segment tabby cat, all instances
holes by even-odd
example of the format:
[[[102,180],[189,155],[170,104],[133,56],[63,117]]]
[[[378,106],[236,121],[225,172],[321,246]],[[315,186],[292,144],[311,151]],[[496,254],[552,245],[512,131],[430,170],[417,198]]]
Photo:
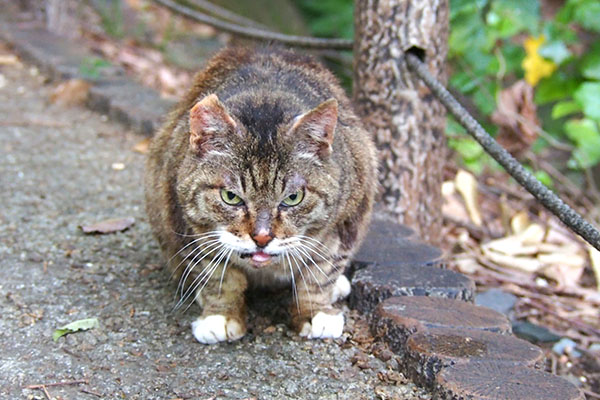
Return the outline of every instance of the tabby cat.
[[[376,187],[376,150],[369,135],[353,112],[349,101],[331,73],[311,58],[280,49],[229,48],[218,53],[196,77],[191,90],[171,114],[152,142],[146,168],[145,189],[147,211],[153,231],[173,272],[179,279],[179,306],[189,306],[195,301],[202,307],[202,314],[192,325],[193,334],[202,344],[242,338],[246,331],[245,289],[249,286],[291,285],[293,293],[291,308],[292,325],[301,335],[310,338],[340,337],[344,324],[343,314],[331,304],[350,293],[350,285],[342,272],[363,238],[369,221]]]

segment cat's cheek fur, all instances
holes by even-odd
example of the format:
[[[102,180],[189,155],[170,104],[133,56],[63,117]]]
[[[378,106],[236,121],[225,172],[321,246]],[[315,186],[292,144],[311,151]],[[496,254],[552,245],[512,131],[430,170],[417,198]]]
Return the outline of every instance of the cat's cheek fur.
[[[330,314],[323,312],[318,312],[311,320],[311,322],[305,322],[299,334],[301,336],[310,339],[314,339],[337,338],[341,336],[344,328],[344,318],[343,313],[334,314]]]
[[[220,342],[237,340],[244,336],[245,330],[241,324],[234,319],[228,318],[222,315],[211,315],[207,316],[201,317],[192,323],[192,331],[194,336],[200,343],[207,344],[214,344]]]

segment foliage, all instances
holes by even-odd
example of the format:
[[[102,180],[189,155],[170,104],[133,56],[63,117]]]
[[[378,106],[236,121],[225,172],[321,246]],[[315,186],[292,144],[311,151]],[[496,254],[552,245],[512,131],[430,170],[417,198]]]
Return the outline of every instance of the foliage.
[[[451,86],[469,97],[480,114],[488,118],[496,108],[496,100],[500,91],[519,79],[524,79],[535,88],[535,97],[542,128],[552,137],[537,139],[543,145],[537,144],[532,147],[539,150],[552,139],[571,142],[574,147],[568,166],[575,169],[588,168],[600,163],[600,135],[598,127],[600,120],[600,46],[592,43],[600,29],[600,4],[593,0],[568,0],[553,19],[541,18],[539,0],[523,2],[516,0],[451,0],[451,33],[449,43],[449,60],[453,70],[450,80]],[[456,139],[451,139],[450,143],[461,155],[466,166],[480,170],[484,161],[464,157],[464,143],[456,144]],[[449,133],[454,129],[453,124],[449,124]]]
[[[321,37],[329,37],[346,38],[351,39],[353,36],[353,0],[294,0],[307,19],[311,31],[313,35]]]
[[[89,80],[95,80],[99,78],[102,72],[102,70],[111,66],[110,62],[102,58],[96,57],[88,57],[83,60],[79,67],[79,72],[82,77]]]
[[[600,132],[600,44],[597,39],[600,32],[600,3],[596,0],[567,0],[555,16],[549,19],[541,16],[540,0],[450,0],[450,12],[449,63],[451,68],[450,85],[452,89],[461,93],[472,103],[471,108],[487,129],[494,133],[497,129],[490,119],[497,106],[497,99],[500,92],[519,79],[524,79],[535,88],[535,101],[544,135],[531,147],[538,152],[552,142],[567,142],[575,148],[568,166],[575,169],[588,168],[600,163]],[[305,14],[313,34],[326,37],[352,37],[352,0],[295,0]],[[457,123],[449,119],[447,130],[450,146],[456,150],[463,164],[475,172],[480,172],[487,166],[494,165],[488,157]]]

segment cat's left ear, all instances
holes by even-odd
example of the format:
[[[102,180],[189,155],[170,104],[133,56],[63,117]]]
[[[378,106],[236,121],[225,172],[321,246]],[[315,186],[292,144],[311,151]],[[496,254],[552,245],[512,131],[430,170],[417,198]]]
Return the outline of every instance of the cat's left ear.
[[[338,103],[335,98],[331,98],[313,109],[296,117],[290,132],[293,132],[294,136],[299,136],[301,141],[307,144],[307,149],[315,152],[318,156],[322,158],[331,154],[338,113]]]
[[[236,123],[226,110],[224,105],[221,103],[216,94],[210,94],[205,97],[194,105],[190,111],[189,117],[190,133],[190,145],[193,150],[200,155],[204,154],[211,149],[211,143],[214,143],[216,137],[227,134],[234,131],[236,127]]]

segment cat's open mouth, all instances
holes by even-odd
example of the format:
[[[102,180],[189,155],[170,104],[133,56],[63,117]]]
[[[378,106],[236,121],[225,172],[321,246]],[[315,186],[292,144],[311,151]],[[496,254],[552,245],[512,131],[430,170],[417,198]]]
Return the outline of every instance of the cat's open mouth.
[[[241,258],[247,258],[251,257],[251,262],[255,268],[261,268],[270,264],[271,260],[274,255],[269,254],[262,251],[256,251],[258,252],[240,254]]]

